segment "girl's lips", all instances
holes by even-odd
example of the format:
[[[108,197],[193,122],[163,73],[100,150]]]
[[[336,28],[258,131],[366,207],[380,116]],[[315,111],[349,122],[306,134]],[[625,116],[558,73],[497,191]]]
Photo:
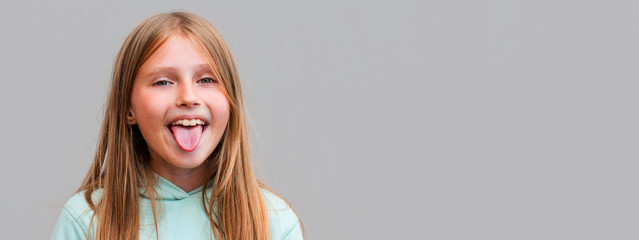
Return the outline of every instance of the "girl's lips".
[[[204,132],[209,125],[209,122],[203,118],[197,115],[182,115],[175,118],[166,126],[169,131],[174,138],[174,134],[172,129],[170,128],[173,126],[179,126],[181,125],[177,124],[179,121],[190,120],[199,120],[204,123],[201,125],[203,130],[201,131]],[[184,126],[187,127],[189,126]]]
[[[209,125],[209,121],[205,118],[199,115],[179,115],[168,122],[166,126],[172,138],[176,145],[180,147],[183,151],[190,152],[194,150],[198,145]]]

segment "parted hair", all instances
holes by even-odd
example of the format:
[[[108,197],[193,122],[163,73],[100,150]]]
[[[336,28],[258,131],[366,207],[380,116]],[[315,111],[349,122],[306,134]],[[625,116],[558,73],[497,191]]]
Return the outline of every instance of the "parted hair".
[[[157,236],[157,212],[161,210],[155,200],[154,176],[150,168],[150,160],[148,148],[137,126],[127,124],[127,114],[131,106],[131,95],[133,83],[140,66],[171,36],[181,35],[191,40],[208,59],[208,65],[220,83],[229,103],[229,119],[221,140],[211,155],[204,162],[208,168],[208,175],[201,185],[205,188],[212,187],[210,195],[203,191],[202,204],[208,216],[211,229],[216,239],[240,239],[244,240],[269,239],[268,213],[260,188],[269,189],[254,176],[250,161],[246,116],[238,72],[229,48],[220,34],[209,22],[194,14],[183,12],[173,12],[153,16],[140,23],[128,36],[118,53],[113,67],[111,83],[93,163],[79,190],[84,192],[84,196],[94,214],[91,222],[97,221],[94,236],[100,240],[123,239],[138,239],[140,224],[139,219],[140,209],[138,188],[143,188],[150,198]],[[102,190],[101,198],[93,200],[92,195],[98,189]]]

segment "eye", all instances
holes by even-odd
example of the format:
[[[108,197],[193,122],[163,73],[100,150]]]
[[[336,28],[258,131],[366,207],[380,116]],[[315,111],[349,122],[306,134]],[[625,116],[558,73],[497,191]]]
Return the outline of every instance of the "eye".
[[[205,78],[198,80],[198,82],[206,84],[214,83],[217,82],[215,79],[211,78]]]
[[[170,82],[166,80],[160,80],[155,82],[151,85],[156,86],[165,86],[170,84]]]

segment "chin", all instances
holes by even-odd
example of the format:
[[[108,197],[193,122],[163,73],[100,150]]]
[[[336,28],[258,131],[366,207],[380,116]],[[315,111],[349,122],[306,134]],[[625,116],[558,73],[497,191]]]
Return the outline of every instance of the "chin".
[[[168,162],[175,167],[185,169],[189,169],[196,168],[202,165],[203,162],[204,164],[205,158],[201,159],[200,158],[196,159],[182,158],[180,159],[178,159],[171,161]]]

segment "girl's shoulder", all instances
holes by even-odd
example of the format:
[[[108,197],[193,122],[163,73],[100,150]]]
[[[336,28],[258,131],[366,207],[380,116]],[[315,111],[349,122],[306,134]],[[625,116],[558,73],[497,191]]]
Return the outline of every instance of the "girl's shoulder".
[[[93,212],[84,197],[84,190],[73,195],[65,204],[59,216],[53,231],[51,239],[85,239],[87,235],[90,223],[93,216]],[[102,191],[98,189],[92,193],[92,198],[94,202],[102,196]]]
[[[288,202],[278,195],[266,189],[261,189],[263,198],[268,211],[271,239],[302,239],[302,227],[297,214]]]
[[[280,196],[270,190],[263,188],[261,188],[262,195],[268,210],[287,210],[291,209],[289,203]]]
[[[88,203],[85,198],[85,191],[76,192],[72,197],[68,199],[64,206],[63,212],[66,212],[75,217],[82,218],[86,215],[90,218],[93,214],[91,209]],[[102,195],[102,189],[97,189],[93,191],[91,196],[94,203],[98,201]]]

